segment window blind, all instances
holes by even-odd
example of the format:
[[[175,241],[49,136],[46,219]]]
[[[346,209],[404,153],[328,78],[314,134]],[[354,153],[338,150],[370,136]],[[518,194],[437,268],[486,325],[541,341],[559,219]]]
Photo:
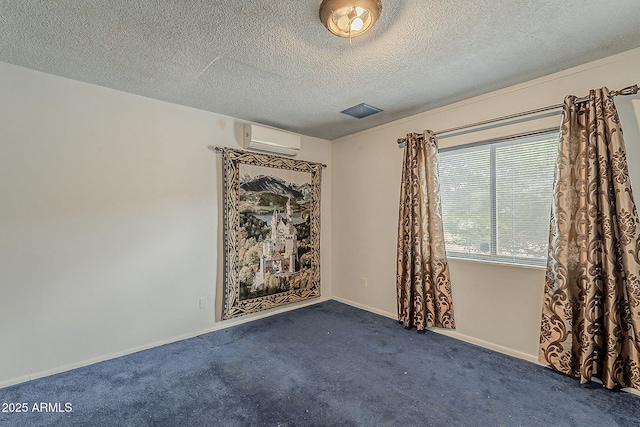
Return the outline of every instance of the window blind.
[[[439,153],[439,169],[443,224],[448,256],[481,260],[533,265],[545,265],[547,254],[549,223],[559,134],[555,131],[531,136],[514,136],[498,142],[490,141],[443,149]]]

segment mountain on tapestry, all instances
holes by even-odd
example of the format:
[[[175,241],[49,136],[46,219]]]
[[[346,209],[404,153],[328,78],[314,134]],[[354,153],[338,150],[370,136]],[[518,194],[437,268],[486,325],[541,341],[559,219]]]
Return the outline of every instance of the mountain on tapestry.
[[[260,176],[252,177],[248,175],[241,176],[240,193],[251,192],[267,192],[291,197],[295,199],[303,198],[306,195],[300,189],[294,188],[294,184],[288,183],[283,179],[278,177],[261,175]],[[308,184],[304,186],[308,192]]]

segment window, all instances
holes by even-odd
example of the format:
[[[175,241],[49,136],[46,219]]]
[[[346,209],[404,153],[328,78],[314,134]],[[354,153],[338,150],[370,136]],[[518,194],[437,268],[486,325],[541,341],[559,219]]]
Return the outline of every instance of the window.
[[[554,174],[559,136],[557,130],[537,132],[439,150],[439,169],[443,223],[447,253],[450,257],[544,266],[546,264]]]

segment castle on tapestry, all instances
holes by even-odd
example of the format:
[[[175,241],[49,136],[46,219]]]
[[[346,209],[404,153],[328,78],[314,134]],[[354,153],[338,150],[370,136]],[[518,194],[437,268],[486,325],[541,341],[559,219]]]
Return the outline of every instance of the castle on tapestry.
[[[255,277],[251,292],[260,291],[264,286],[265,274],[270,273],[278,276],[287,275],[285,276],[296,274],[296,265],[299,261],[298,256],[297,232],[293,222],[293,211],[291,205],[291,200],[289,199],[286,205],[285,215],[274,209],[271,221],[271,235],[264,240],[262,255],[260,259],[260,268]]]

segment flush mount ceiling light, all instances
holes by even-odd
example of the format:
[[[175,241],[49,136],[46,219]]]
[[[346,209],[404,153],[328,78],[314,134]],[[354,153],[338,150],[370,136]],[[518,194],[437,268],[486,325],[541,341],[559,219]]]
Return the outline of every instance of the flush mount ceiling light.
[[[319,12],[320,20],[331,33],[341,37],[349,38],[349,43],[351,43],[351,38],[359,36],[368,31],[375,23],[379,17],[382,11],[382,6],[380,0],[323,0]]]

